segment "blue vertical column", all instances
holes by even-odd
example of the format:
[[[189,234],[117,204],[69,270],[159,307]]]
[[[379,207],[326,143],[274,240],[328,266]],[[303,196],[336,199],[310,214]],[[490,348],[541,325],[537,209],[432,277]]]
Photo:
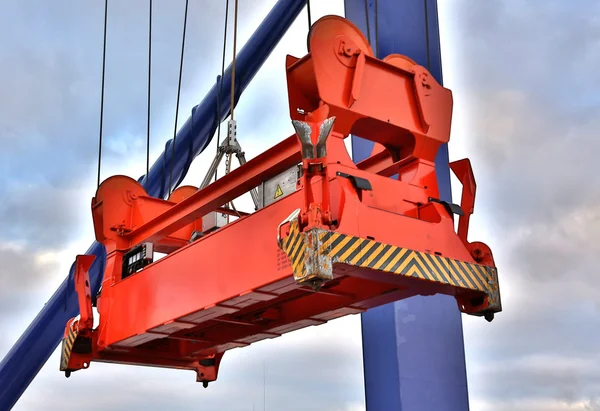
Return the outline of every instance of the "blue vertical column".
[[[461,315],[453,297],[437,295],[428,297],[414,297],[374,309],[362,314],[362,330],[366,401],[367,411],[469,411],[469,406]],[[372,48],[379,58],[395,53],[406,55],[428,69],[437,80],[442,83],[441,55],[436,0],[345,0],[345,16],[367,34],[367,13]],[[450,175],[448,164],[448,150],[445,144],[440,149],[436,159],[436,167],[441,199],[451,200]],[[353,157],[356,162],[369,156],[372,148],[372,143],[353,136]]]

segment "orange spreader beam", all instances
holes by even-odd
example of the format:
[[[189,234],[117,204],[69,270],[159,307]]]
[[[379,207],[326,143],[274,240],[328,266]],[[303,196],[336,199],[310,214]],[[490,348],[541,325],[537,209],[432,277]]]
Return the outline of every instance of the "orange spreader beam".
[[[197,380],[205,384],[216,379],[220,361],[225,351],[350,314],[415,295],[453,294],[462,312],[491,319],[501,308],[497,274],[491,251],[484,243],[467,241],[469,218],[473,211],[476,185],[468,159],[450,164],[463,186],[462,206],[439,201],[434,159],[440,145],[449,142],[452,106],[452,93],[437,83],[427,70],[403,56],[393,55],[378,61],[360,31],[343,17],[327,16],[314,23],[309,34],[309,54],[300,59],[287,56],[287,71],[290,111],[296,133],[202,190],[187,186],[177,189],[168,201],[149,197],[135,180],[119,175],[102,182],[91,204],[97,241],[104,243],[108,256],[100,295],[95,297],[100,323],[93,329],[92,304],[85,273],[91,262],[79,256],[75,278],[82,316],[71,320],[66,327],[60,369],[68,374],[95,361],[189,369],[197,372]],[[203,218],[243,194],[297,165],[302,171],[294,192],[201,237]],[[343,142],[352,133],[377,143],[371,157],[354,165]],[[142,264],[151,250],[168,254],[163,259]],[[454,231],[454,214],[459,214],[458,233]]]

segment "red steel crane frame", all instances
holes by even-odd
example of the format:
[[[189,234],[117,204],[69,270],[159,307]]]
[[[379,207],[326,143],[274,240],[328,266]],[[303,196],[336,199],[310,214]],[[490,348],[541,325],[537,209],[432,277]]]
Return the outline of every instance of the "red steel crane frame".
[[[66,325],[60,369],[68,374],[98,361],[196,370],[198,382],[215,381],[221,359],[225,351],[394,301],[416,295],[448,294],[456,297],[461,312],[492,318],[501,308],[497,273],[491,250],[484,243],[467,241],[469,218],[473,211],[476,185],[468,159],[450,164],[464,188],[460,207],[439,200],[434,159],[440,145],[449,142],[453,94],[436,82],[426,69],[403,56],[393,55],[377,60],[362,33],[348,21],[338,16],[326,16],[315,23],[308,36],[309,54],[300,59],[289,56],[286,61],[290,112],[296,133],[200,191],[190,185],[177,189],[167,201],[150,197],[139,183],[125,176],[113,176],[102,183],[91,203],[96,239],[105,245],[108,255],[101,293],[97,299],[99,326],[93,329],[93,301],[86,276],[93,257],[78,256],[75,279],[82,315]],[[218,230],[191,241],[195,232],[201,231],[202,218],[215,211],[233,213],[222,206],[299,163],[302,169],[295,192],[249,215],[244,215]],[[124,278],[123,259],[130,250],[146,242],[167,256]],[[349,156],[343,140],[352,133],[377,143],[372,156],[356,165]],[[454,214],[459,214],[458,233],[454,232]]]

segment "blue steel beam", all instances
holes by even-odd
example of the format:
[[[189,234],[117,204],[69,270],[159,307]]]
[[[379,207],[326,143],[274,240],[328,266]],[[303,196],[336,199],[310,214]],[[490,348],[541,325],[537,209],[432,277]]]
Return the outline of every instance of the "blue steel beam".
[[[466,370],[461,316],[453,297],[437,295],[429,297],[414,297],[374,309],[362,314],[363,354],[367,411],[423,411],[427,410],[446,411],[465,411],[469,410]],[[437,0],[367,0],[371,43],[379,58],[395,53],[406,55],[428,69],[437,80],[442,84],[442,72],[437,7]],[[448,150],[445,144],[440,148],[436,160],[436,168],[441,199],[451,201],[450,173],[448,165]],[[367,32],[365,0],[345,0],[346,17],[357,25],[363,32]],[[372,143],[353,136],[353,161],[359,161],[370,155]]]
[[[57,290],[6,356],[0,364],[0,409],[5,410],[12,408],[61,341],[66,321],[80,313],[73,283],[73,266],[69,275]],[[217,100],[220,83],[217,82],[199,105],[193,107],[191,116],[177,133],[173,156],[171,157],[173,140],[167,142],[165,149],[148,173],[148,193],[152,196],[163,198],[168,195],[171,166],[173,160],[173,187],[178,186],[185,176],[193,159],[207,147],[211,140],[219,123],[226,118],[230,110],[230,99],[226,97],[221,99],[221,112],[217,114]],[[243,92],[305,5],[306,0],[279,0],[236,57],[235,105]],[[106,257],[104,247],[95,241],[85,254],[95,255],[96,259],[89,272],[94,296],[99,291]],[[224,74],[222,96],[229,96],[231,89],[231,65]],[[147,177],[143,176],[138,180],[145,185]]]

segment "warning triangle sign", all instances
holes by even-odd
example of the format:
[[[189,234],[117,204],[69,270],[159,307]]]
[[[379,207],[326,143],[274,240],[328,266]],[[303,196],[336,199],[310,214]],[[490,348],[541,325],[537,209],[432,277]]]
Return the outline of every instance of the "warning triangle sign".
[[[275,199],[276,199],[284,194],[280,186],[281,185],[277,185],[277,187],[275,191],[274,198]]]

